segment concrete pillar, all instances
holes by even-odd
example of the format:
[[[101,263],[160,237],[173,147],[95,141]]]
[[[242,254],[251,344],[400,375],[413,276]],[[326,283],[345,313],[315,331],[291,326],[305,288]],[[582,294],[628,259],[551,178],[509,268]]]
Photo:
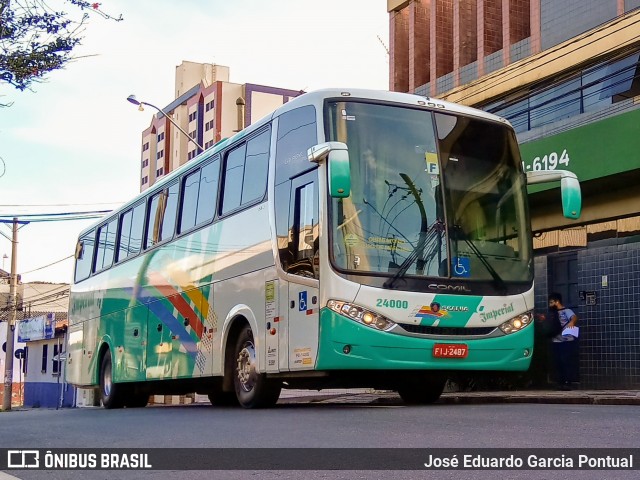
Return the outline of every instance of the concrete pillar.
[[[409,11],[408,7],[401,10],[390,12],[390,90],[394,91],[405,92],[409,91]]]
[[[409,90],[412,93],[417,88],[429,82],[430,72],[430,27],[429,16],[432,0],[414,0],[408,5],[409,13]]]

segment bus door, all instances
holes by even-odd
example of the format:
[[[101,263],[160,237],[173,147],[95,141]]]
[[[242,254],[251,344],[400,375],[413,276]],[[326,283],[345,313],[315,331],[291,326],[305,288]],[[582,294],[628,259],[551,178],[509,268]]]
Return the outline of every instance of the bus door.
[[[291,202],[289,221],[289,263],[286,268],[287,272],[300,278],[301,282],[290,281],[288,288],[288,352],[290,370],[314,369],[317,353],[319,326],[319,291],[317,281],[319,277],[319,196],[317,176],[317,169],[292,179]]]

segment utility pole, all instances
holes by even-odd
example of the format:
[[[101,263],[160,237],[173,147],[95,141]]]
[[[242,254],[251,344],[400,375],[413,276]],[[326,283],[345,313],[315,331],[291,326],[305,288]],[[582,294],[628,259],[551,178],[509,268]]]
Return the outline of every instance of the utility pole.
[[[6,411],[11,410],[14,348],[14,344],[16,317],[16,310],[17,304],[16,300],[17,282],[17,254],[18,232],[18,219],[13,217],[12,240],[11,273],[10,282],[9,307],[9,316],[7,328],[6,344],[5,367],[4,395],[3,400],[2,410]]]

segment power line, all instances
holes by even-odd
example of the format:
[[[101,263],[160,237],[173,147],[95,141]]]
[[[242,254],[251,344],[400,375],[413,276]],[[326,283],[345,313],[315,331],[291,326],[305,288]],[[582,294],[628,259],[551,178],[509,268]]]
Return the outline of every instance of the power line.
[[[39,301],[45,298],[54,297],[58,295],[62,294],[68,291],[70,287],[66,284],[60,284],[58,289],[53,289],[49,291],[44,293],[37,288],[38,283],[28,283],[22,285],[28,286],[29,289],[33,289],[36,293],[36,294],[29,297],[23,298],[23,302],[32,302]]]
[[[90,215],[105,214],[110,212],[113,210],[96,210],[92,211],[65,212],[46,213],[24,214],[0,214],[0,218],[16,217],[23,218],[29,218],[40,217],[44,218],[53,217],[67,216],[80,215]]]
[[[97,202],[95,203],[70,203],[48,204],[0,204],[0,207],[43,207],[66,206],[80,206],[103,205],[120,205],[125,202]]]
[[[25,272],[20,273],[20,275],[23,275],[35,272],[36,271],[44,269],[48,267],[62,262],[73,257],[74,256],[73,254],[53,262],[41,267]]]
[[[47,218],[33,219],[28,221],[28,223],[56,222],[61,222],[79,220],[86,220],[102,218],[104,215],[86,215],[84,216],[75,216],[55,218]],[[10,222],[8,221],[0,218],[0,222]]]

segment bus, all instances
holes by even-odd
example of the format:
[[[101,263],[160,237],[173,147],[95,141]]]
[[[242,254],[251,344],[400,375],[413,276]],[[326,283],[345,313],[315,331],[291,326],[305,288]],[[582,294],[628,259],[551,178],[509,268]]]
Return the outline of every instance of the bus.
[[[209,148],[79,235],[70,305],[66,379],[77,387],[97,389],[104,408],[143,407],[151,394],[182,394],[192,392],[207,395],[213,405],[240,405],[248,409],[275,405],[283,388],[370,387],[397,391],[406,404],[427,404],[438,400],[452,371],[525,371],[533,355],[533,246],[527,196],[527,184],[560,181],[563,215],[578,219],[581,207],[580,184],[569,171],[531,171],[522,164],[514,131],[505,119],[471,108],[412,94],[352,89],[328,89],[302,94],[251,126]]]

